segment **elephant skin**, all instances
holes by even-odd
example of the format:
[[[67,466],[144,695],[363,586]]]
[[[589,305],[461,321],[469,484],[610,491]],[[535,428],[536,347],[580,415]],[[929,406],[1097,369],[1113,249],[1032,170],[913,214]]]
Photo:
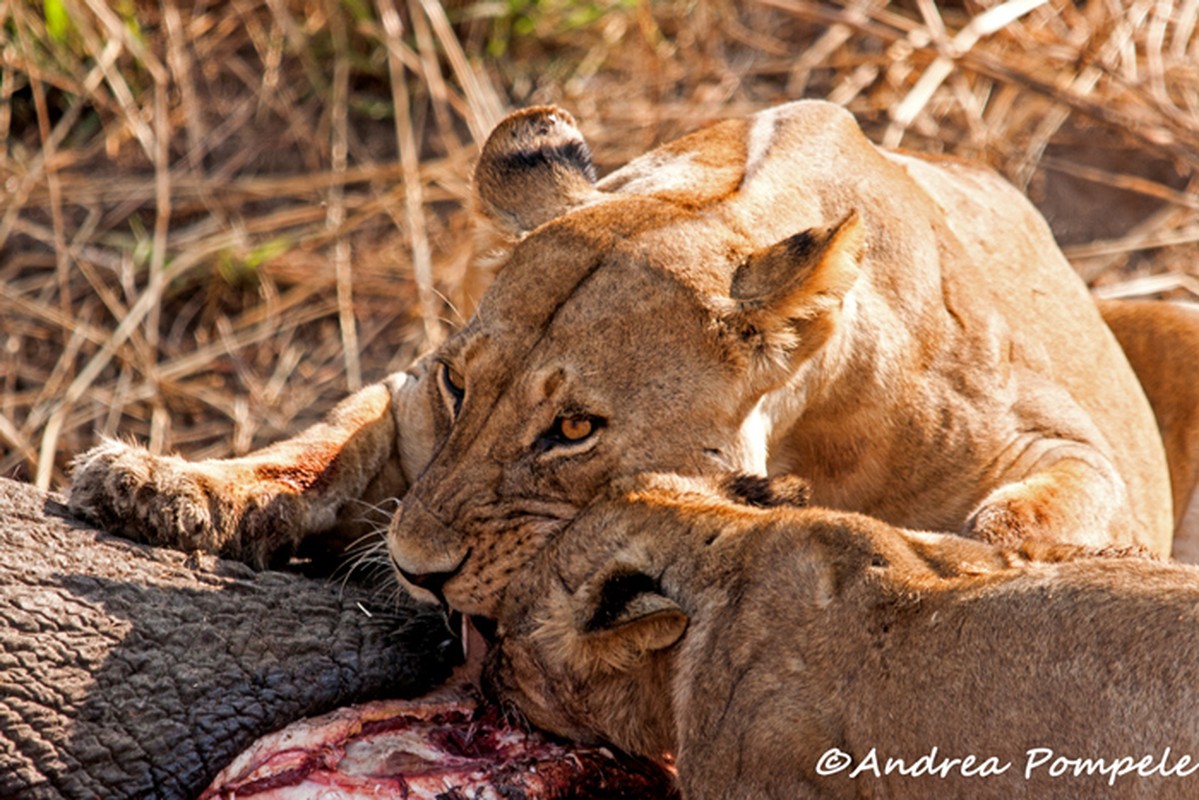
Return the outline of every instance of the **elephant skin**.
[[[0,797],[10,800],[46,800],[62,798],[189,798],[197,796],[223,767],[259,737],[298,719],[364,699],[419,695],[446,679],[459,651],[440,614],[404,607],[390,591],[282,572],[254,572],[236,562],[138,545],[103,533],[72,519],[58,496],[0,478]]]

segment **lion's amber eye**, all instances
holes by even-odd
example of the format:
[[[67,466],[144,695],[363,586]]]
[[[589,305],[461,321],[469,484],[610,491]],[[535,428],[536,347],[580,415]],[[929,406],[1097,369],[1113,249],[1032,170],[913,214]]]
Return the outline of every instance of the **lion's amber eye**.
[[[591,417],[583,416],[572,416],[563,418],[559,420],[559,426],[563,439],[573,442],[581,441],[592,434],[594,426],[594,423]]]
[[[601,417],[581,413],[563,414],[556,418],[553,424],[537,441],[536,448],[540,451],[544,452],[558,447],[575,445],[585,442],[595,434],[597,430],[605,426],[606,420]]]

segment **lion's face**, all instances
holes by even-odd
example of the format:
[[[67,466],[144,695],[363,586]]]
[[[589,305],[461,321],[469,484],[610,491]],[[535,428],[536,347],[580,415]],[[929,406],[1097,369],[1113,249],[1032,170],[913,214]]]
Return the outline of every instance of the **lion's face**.
[[[585,200],[538,227],[518,243],[467,328],[440,349],[432,365],[438,386],[441,439],[427,468],[411,488],[389,532],[390,553],[407,583],[441,594],[452,607],[469,614],[492,616],[509,577],[554,537],[612,477],[650,470],[695,474],[734,470],[764,474],[768,433],[756,408],[763,395],[786,381],[806,355],[828,336],[837,303],[854,278],[853,261],[862,243],[855,217],[827,230],[812,230],[761,250],[719,216],[669,198],[615,194]],[[546,162],[527,157],[521,162],[533,170]],[[480,169],[497,156],[485,154]]]
[[[653,757],[675,750],[671,683],[679,644],[690,621],[685,611],[664,594],[657,578],[676,549],[687,550],[687,542],[697,536],[683,516],[710,515],[697,521],[697,528],[715,528],[731,507],[710,491],[708,484],[672,475],[651,474],[618,480],[607,486],[556,541],[537,554],[507,587],[497,613],[497,639],[489,651],[483,675],[484,690],[509,708],[514,708],[539,727],[580,742],[612,742],[626,751]]]
[[[504,593],[497,619],[497,640],[489,652],[483,680],[488,692],[542,728],[579,741],[609,741],[628,751],[652,757],[677,750],[674,675],[686,669],[685,639],[696,620],[691,616],[712,602],[701,597],[707,590],[723,598],[718,604],[736,607],[724,582],[735,578],[743,542],[762,539],[761,531],[788,518],[775,516],[775,509],[799,509],[807,504],[808,486],[792,476],[772,479],[737,474],[692,478],[660,473],[625,477],[610,484],[583,510],[567,530],[523,568]],[[790,572],[786,592],[795,592],[817,571],[801,569]],[[795,559],[810,559],[796,547]],[[712,630],[711,622],[700,622],[701,629]]]
[[[663,238],[681,237],[671,254],[710,263],[725,259],[728,242],[705,243],[694,232],[702,223],[653,204],[638,202],[628,214],[669,216],[666,228],[623,237],[612,231],[577,230],[594,223],[586,213],[524,242],[488,294],[473,323],[443,349],[434,367],[441,392],[440,410],[448,435],[404,501],[404,512],[390,532],[392,553],[406,573],[455,572],[442,589],[451,606],[469,613],[490,615],[509,574],[532,556],[614,475],[661,467],[694,474],[721,469],[763,471],[764,440],[753,427],[754,397],[741,370],[727,356],[728,343],[700,288],[683,284],[658,262]]]
[[[687,617],[676,607],[662,611],[658,620],[641,619],[627,626],[638,630],[583,630],[577,612],[589,610],[577,598],[541,580],[536,604],[509,615],[519,626],[506,630],[488,656],[483,675],[484,690],[507,708],[518,711],[537,727],[577,741],[592,744],[612,743],[628,752],[655,758],[675,749],[671,686],[675,655],[670,646],[676,643],[687,625]],[[628,663],[604,664],[597,655],[618,650],[630,653]]]
[[[596,612],[599,598],[584,599],[596,583],[593,579],[572,593],[557,577],[543,570],[522,572],[527,602],[511,600],[504,605],[500,638],[489,651],[482,678],[485,691],[509,709],[516,710],[537,727],[577,741],[593,744],[613,743],[628,752],[656,757],[675,749],[670,686],[674,655],[668,648],[681,636],[688,619],[673,605],[656,623],[642,619],[626,627],[653,629],[656,640],[648,647],[638,631],[609,628],[586,631],[588,620],[580,616]],[[617,663],[605,662],[605,656],[616,656]]]

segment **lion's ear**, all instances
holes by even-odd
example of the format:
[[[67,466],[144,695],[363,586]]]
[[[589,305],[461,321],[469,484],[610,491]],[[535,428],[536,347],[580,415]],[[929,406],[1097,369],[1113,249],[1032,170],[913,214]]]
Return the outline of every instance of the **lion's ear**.
[[[627,670],[640,661],[649,653],[667,648],[680,640],[688,624],[688,617],[679,605],[662,593],[655,578],[624,565],[616,565],[582,586],[579,593],[582,600],[580,624],[582,639],[591,656],[613,670]]]
[[[484,146],[474,173],[474,193],[478,211],[493,223],[501,233],[515,240],[544,223],[585,202],[594,192],[595,172],[590,151],[572,116],[563,110],[552,106],[542,106],[524,109],[510,114],[491,133]]]
[[[863,225],[856,211],[850,211],[843,219],[829,227],[810,229],[753,253],[735,273],[730,292],[734,305],[731,321],[739,338],[762,351],[772,359],[793,362],[822,344],[831,331],[832,312],[838,309],[858,276],[859,263],[866,244]]]

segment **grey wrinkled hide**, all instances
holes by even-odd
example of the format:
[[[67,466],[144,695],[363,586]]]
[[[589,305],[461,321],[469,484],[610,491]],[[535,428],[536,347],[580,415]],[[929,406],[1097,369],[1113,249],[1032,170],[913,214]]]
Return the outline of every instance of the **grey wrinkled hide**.
[[[280,572],[255,573],[233,562],[145,547],[103,534],[70,518],[58,497],[0,478],[0,798],[183,798],[195,796],[231,758],[261,735],[299,718],[369,697],[418,695],[446,678],[451,662],[450,636],[440,616],[397,608],[391,594]]]

